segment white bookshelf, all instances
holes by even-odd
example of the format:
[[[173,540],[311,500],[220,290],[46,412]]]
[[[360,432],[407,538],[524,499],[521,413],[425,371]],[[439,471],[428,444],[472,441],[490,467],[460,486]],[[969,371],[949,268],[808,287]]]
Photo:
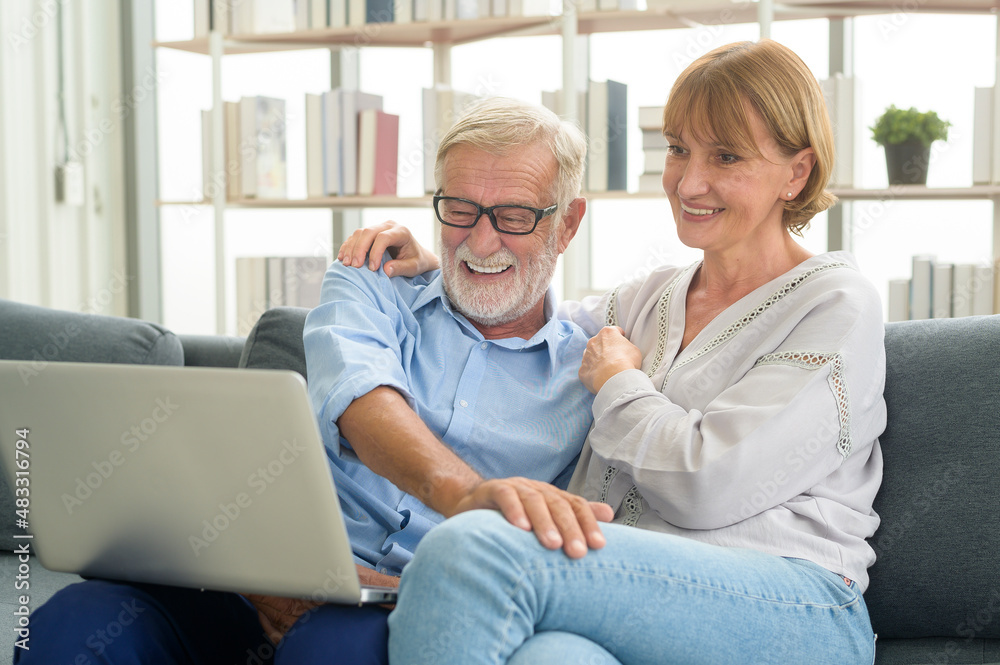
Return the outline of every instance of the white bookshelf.
[[[765,34],[772,21],[824,18],[835,19],[874,14],[898,14],[898,3],[879,0],[825,2],[818,0],[791,0],[775,5],[767,2],[734,4],[731,0],[678,0],[671,2],[648,0],[649,10],[576,13],[573,3],[565,3],[566,12],[560,16],[489,18],[428,23],[384,24],[231,37],[213,31],[208,38],[155,42],[155,47],[204,54],[210,59],[213,75],[213,164],[222,164],[224,159],[221,83],[222,60],[226,55],[323,48],[339,53],[343,47],[389,46],[430,48],[433,53],[434,84],[451,85],[451,47],[481,40],[528,35],[559,35],[563,45],[563,89],[579,89],[579,82],[587,79],[588,34],[685,28],[698,25],[759,22]],[[334,223],[332,246],[336,247],[359,224],[357,210],[376,208],[430,208],[430,197],[329,197],[279,200],[255,199],[227,201],[221,187],[211,201],[161,201],[160,205],[210,205],[214,209],[216,321],[217,332],[228,332],[225,251],[225,210],[230,209],[326,209],[346,212],[352,221]],[[831,212],[828,249],[850,249],[850,234],[843,230],[850,222],[850,204],[856,201],[985,199],[993,202],[993,258],[1000,257],[1000,168],[994,167],[995,184],[964,187],[932,188],[917,186],[898,186],[881,189],[861,189],[843,185],[831,189],[843,203]],[[590,291],[590,253],[589,230],[584,227],[564,257],[564,289],[569,298]],[[996,13],[994,0],[925,0],[912,10],[923,13]],[[586,195],[597,200],[631,200],[664,198],[659,193],[603,192]],[[833,62],[839,58],[831,27],[831,75],[838,69]],[[994,165],[1000,165],[1000,140],[995,140],[992,152]],[[994,120],[993,137],[1000,137],[1000,113]],[[577,117],[577,108],[562,108],[563,116]],[[1000,85],[996,86],[995,108],[1000,108]],[[575,106],[576,95],[563,95],[569,104]],[[997,289],[997,307],[1000,311],[1000,289]],[[998,34],[998,58],[1000,62],[1000,38]]]

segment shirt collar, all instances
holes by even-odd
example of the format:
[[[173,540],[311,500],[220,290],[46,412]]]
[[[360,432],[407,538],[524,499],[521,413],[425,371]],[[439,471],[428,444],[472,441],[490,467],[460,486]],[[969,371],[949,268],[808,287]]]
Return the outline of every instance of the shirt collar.
[[[543,306],[545,324],[528,341],[518,337],[487,340],[464,315],[454,309],[444,290],[442,273],[439,273],[430,281],[413,302],[412,309],[416,311],[439,300],[443,309],[449,313],[462,327],[465,331],[476,339],[500,346],[511,350],[524,351],[532,350],[543,344],[547,346],[551,362],[554,366],[558,361],[557,352],[560,340],[572,334],[555,316],[556,309],[555,305],[556,299],[554,289],[550,286],[546,293]]]

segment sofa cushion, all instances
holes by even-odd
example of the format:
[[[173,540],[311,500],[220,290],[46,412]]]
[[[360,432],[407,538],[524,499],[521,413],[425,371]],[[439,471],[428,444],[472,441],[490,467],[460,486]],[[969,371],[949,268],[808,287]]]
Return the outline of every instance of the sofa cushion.
[[[22,375],[25,381],[43,371],[49,362],[85,362],[178,365],[184,365],[184,354],[181,343],[173,333],[160,326],[140,320],[57,310],[0,299],[0,359],[23,361]],[[13,497],[5,477],[0,473],[0,548],[12,550],[14,546],[15,518]]]
[[[49,362],[77,362],[184,365],[182,343],[172,332],[158,325],[135,319],[57,310],[0,299],[0,359],[21,360],[26,361],[26,368],[38,370]]]
[[[292,307],[277,307],[268,310],[262,315],[247,337],[239,363],[239,367],[271,369],[289,369],[297,372],[307,379],[303,340],[303,330],[306,317],[310,310],[306,308]]]
[[[962,640],[1000,637],[1000,577],[997,572],[1000,543],[1000,316],[887,323],[885,340],[887,363],[885,394],[888,425],[880,440],[884,459],[884,479],[874,505],[883,522],[871,541],[877,555],[866,597],[875,631],[881,638],[942,636]]]
[[[183,346],[185,366],[208,367],[238,367],[245,341],[244,337],[220,335],[204,335],[182,334],[178,336]]]

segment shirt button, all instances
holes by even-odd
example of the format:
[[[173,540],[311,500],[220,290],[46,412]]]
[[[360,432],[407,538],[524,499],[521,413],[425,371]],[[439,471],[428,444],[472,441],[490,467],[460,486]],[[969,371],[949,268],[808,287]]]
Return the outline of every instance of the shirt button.
[[[388,570],[386,568],[382,568],[380,572],[382,573],[380,574],[388,574]]]
[[[467,407],[468,406],[468,402],[467,401],[463,399],[464,400],[460,400],[459,404],[463,407]]]
[[[481,349],[486,350],[488,347],[489,346],[487,342],[482,342],[481,345]]]

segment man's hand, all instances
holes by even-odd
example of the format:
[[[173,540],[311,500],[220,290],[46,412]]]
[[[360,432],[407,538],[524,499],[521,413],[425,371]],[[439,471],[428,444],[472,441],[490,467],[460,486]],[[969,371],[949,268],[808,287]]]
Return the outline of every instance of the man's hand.
[[[257,610],[260,623],[269,639],[277,645],[292,626],[302,615],[322,604],[307,600],[252,594],[244,594]]]
[[[430,270],[437,269],[440,265],[438,257],[416,242],[408,228],[392,221],[387,221],[373,227],[356,230],[341,246],[337,258],[347,267],[362,267],[368,255],[368,268],[373,271],[378,270],[381,265],[384,252],[388,249],[393,259],[385,263],[385,273],[389,276],[414,277]]]
[[[395,588],[399,586],[400,578],[396,576],[391,576],[380,573],[370,568],[356,564],[357,569],[360,582],[363,586],[373,586],[390,587]]]
[[[605,540],[598,524],[599,521],[609,522],[613,517],[613,510],[607,504],[592,502],[559,489],[547,483],[519,477],[483,481],[470,493],[458,501],[452,514],[483,508],[500,510],[509,522],[525,530],[533,530],[543,546],[552,549],[562,547],[567,556],[577,559],[585,556],[589,549],[599,549],[604,546]]]
[[[588,343],[579,372],[579,377],[588,390],[596,395],[607,380],[618,373],[630,369],[642,369],[642,352],[626,338],[621,328],[608,326],[600,330]]]

